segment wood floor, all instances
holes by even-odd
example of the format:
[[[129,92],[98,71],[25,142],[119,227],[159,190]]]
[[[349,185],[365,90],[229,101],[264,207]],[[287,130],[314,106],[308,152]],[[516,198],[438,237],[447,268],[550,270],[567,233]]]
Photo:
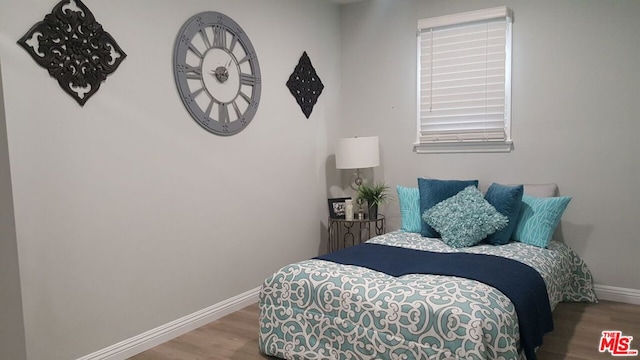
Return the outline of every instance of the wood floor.
[[[631,349],[640,349],[640,305],[632,305],[606,301],[595,304],[560,303],[554,311],[554,320],[555,330],[544,338],[544,343],[537,352],[539,360],[573,360],[614,359],[609,353],[599,353],[598,346],[602,330],[620,330],[624,336],[634,336],[631,344]],[[258,325],[258,309],[257,304],[243,309],[156,347],[130,358],[134,360],[261,360],[273,358],[259,354],[257,341]]]

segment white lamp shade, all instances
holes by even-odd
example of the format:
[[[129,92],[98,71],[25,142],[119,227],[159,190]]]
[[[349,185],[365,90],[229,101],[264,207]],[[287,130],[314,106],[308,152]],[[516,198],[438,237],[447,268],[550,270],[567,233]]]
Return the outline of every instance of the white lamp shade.
[[[336,165],[336,169],[354,169],[367,168],[379,166],[380,162],[379,157],[379,145],[378,136],[372,137],[363,137],[343,138],[339,139],[335,147]]]

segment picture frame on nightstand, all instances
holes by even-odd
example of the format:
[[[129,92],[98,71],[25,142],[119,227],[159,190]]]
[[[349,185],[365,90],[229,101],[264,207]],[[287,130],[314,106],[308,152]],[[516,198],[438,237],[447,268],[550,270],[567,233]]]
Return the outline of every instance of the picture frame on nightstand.
[[[350,197],[344,197],[342,198],[329,198],[328,201],[329,213],[329,217],[333,219],[345,219],[346,206],[345,201],[351,199]]]

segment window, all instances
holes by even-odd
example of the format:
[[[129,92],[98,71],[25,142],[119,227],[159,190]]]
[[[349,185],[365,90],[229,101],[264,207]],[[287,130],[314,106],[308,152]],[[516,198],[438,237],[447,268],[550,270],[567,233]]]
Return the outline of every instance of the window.
[[[418,20],[418,104],[417,141],[414,145],[414,150],[419,153],[458,152],[509,152],[512,147],[510,110],[511,94],[511,35],[512,13],[507,7],[496,8],[426,19]]]

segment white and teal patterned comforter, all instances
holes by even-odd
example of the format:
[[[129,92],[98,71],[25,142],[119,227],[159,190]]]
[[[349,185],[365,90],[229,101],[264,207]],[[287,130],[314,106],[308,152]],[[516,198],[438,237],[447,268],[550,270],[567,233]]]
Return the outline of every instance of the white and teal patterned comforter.
[[[417,274],[395,277],[364,268],[318,260],[306,260],[285,267],[264,281],[260,295],[260,323],[259,346],[262,353],[286,359],[513,359],[524,357],[519,350],[519,327],[514,307],[510,300],[494,288],[473,280],[445,276]],[[451,248],[438,239],[423,238],[418,234],[397,231],[373,238],[368,242],[438,252],[465,252],[491,254],[518,260],[536,269],[545,281],[552,310],[559,301],[596,302],[590,272],[579,256],[565,245],[553,240],[546,250],[517,242],[500,246],[482,245],[460,249]]]

